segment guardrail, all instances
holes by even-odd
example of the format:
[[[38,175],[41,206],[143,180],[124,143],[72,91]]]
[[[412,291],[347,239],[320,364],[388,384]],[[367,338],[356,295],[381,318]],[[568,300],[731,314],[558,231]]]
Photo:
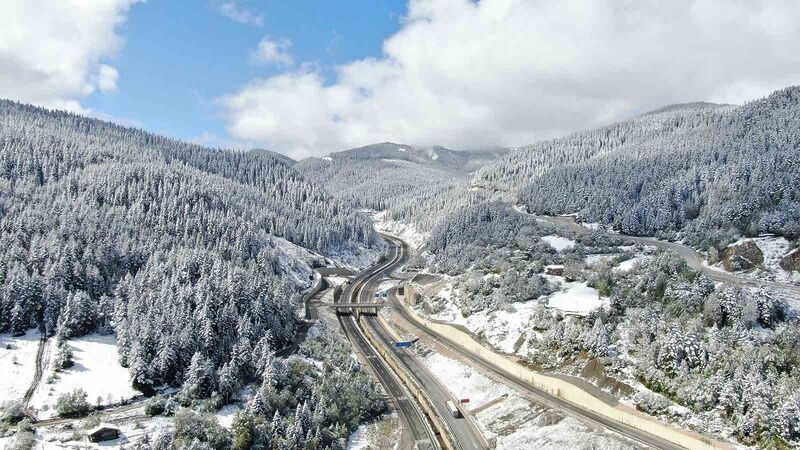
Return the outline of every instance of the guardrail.
[[[310,312],[308,306],[308,301],[312,299],[322,289],[325,284],[324,277],[317,268],[313,272],[315,278],[311,288],[303,295],[302,299],[304,312],[304,316],[306,320],[311,320]]]
[[[563,400],[582,408],[686,448],[714,450],[731,448],[728,444],[691,432],[680,430],[623,404],[611,405],[563,379],[548,376],[527,368],[483,346],[467,333],[450,325],[432,321],[419,316],[410,308],[400,302],[407,315],[416,325],[428,330],[449,344],[457,347],[492,365],[507,375]]]
[[[448,424],[440,419],[431,400],[419,384],[410,376],[406,372],[395,359],[394,355],[387,351],[384,344],[380,342],[379,338],[373,334],[369,326],[362,326],[360,320],[356,320],[356,325],[362,332],[369,342],[381,356],[390,368],[407,388],[409,392],[420,405],[439,435],[446,450],[458,450],[462,447],[450,437],[454,434]]]

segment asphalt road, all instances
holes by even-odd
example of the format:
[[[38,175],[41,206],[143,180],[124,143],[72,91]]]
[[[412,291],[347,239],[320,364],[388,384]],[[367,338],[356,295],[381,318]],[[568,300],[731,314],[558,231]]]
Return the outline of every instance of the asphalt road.
[[[413,320],[404,308],[396,305],[397,311],[407,320],[415,324],[418,329],[434,340],[447,347],[452,351],[458,353],[463,359],[484,370],[493,372],[505,381],[508,385],[513,386],[527,393],[534,399],[544,405],[572,416],[587,423],[616,432],[648,448],[657,448],[670,450],[683,448],[659,437],[646,433],[620,422],[611,419],[552,395],[518,379],[504,370],[498,368],[488,361],[471,353],[462,350],[459,346]],[[405,243],[396,239],[392,239],[404,248],[408,248]],[[399,301],[393,297],[394,302]]]
[[[684,260],[691,269],[704,272],[711,280],[741,287],[762,287],[786,290],[800,295],[800,286],[763,280],[755,280],[742,277],[704,265],[702,256],[691,247],[678,243],[663,241],[650,237],[642,237],[613,233],[603,233],[605,234],[645,245],[649,245],[674,251]],[[579,234],[585,234],[591,231],[578,223],[570,217],[556,216],[542,216],[530,214],[517,210],[519,212],[572,230]]]
[[[339,321],[348,338],[364,357],[368,365],[393,401],[407,431],[411,436],[411,441],[414,448],[423,449],[434,449],[439,448],[437,439],[421,409],[407,392],[388,366],[375,351],[358,328],[355,322],[355,316],[349,315],[338,315]],[[346,286],[341,297],[342,301],[350,302],[363,283],[376,273],[382,273],[381,269],[386,266],[386,262],[379,262],[378,264],[361,273]]]
[[[394,348],[395,340],[376,316],[362,315],[362,322],[372,330],[392,353],[403,367],[407,373],[411,375],[424,390],[436,410],[437,416],[447,424],[457,445],[464,450],[475,450],[487,448],[485,441],[473,420],[468,414],[462,414],[461,418],[454,418],[445,404],[449,399],[458,405],[458,399],[453,396],[427,368],[416,357],[412,350]],[[358,301],[368,303],[376,289],[378,284],[385,275],[401,267],[407,260],[407,253],[404,247],[393,239],[387,237],[388,241],[392,243],[391,259],[392,263],[383,270],[377,273],[366,281],[360,292]]]

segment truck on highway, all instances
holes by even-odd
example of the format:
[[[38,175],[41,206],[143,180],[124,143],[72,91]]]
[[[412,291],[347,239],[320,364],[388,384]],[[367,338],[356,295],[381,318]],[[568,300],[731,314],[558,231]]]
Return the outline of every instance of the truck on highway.
[[[461,417],[461,413],[460,411],[454,403],[453,401],[447,399],[446,404],[448,408],[448,409],[454,418],[459,418]]]

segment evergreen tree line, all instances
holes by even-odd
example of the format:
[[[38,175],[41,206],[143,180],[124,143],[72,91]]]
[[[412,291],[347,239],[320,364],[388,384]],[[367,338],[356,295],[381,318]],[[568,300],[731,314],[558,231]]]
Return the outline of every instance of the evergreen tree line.
[[[20,334],[36,326],[59,341],[97,331],[117,333],[121,362],[131,370],[135,387],[147,391],[159,385],[186,386],[189,398],[205,398],[213,393],[223,399],[248,380],[260,379],[259,360],[287,343],[294,334],[299,294],[309,283],[311,262],[291,247],[298,245],[324,254],[352,250],[377,243],[370,220],[328,195],[322,187],[305,179],[284,159],[264,151],[244,153],[204,148],[64,112],[47,110],[0,100],[0,331]]]
[[[700,248],[723,244],[736,236],[774,233],[792,239],[800,238],[800,146],[800,87],[791,87],[740,107],[671,109],[593,131],[585,132],[519,149],[479,173],[473,182],[508,192],[533,212],[546,214],[579,213],[585,220],[606,223],[627,234],[683,237]]]

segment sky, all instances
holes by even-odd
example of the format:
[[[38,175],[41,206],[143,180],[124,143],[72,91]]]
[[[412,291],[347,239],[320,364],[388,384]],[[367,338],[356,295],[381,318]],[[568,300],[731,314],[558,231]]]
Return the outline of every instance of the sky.
[[[740,104],[800,81],[800,22],[800,2],[789,0],[760,1],[744,0],[351,0],[345,2],[248,0],[0,0],[0,97],[72,111],[215,147],[267,148],[298,159],[385,141],[421,146],[442,145],[457,149],[520,145],[614,122],[669,104],[699,100]]]

